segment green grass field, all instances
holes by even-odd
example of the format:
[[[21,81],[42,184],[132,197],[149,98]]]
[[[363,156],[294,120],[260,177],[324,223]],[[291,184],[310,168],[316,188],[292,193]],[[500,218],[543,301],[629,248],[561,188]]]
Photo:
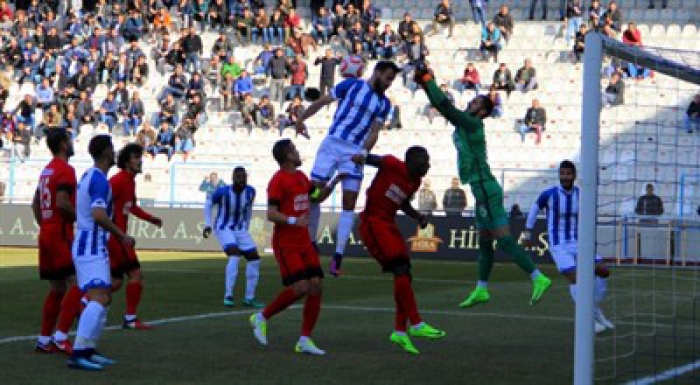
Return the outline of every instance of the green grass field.
[[[393,326],[393,302],[391,276],[381,274],[377,265],[369,259],[348,259],[344,266],[348,274],[341,279],[326,279],[322,313],[314,335],[315,342],[329,353],[326,357],[299,356],[292,352],[300,329],[300,308],[290,309],[269,322],[269,347],[260,347],[254,339],[247,322],[251,310],[239,306],[229,310],[222,306],[224,258],[218,254],[146,252],[140,253],[147,285],[138,315],[156,326],[153,331],[126,331],[113,327],[103,334],[99,349],[119,362],[104,373],[87,373],[66,369],[64,356],[35,354],[33,336],[39,329],[41,307],[47,284],[37,279],[35,250],[0,248],[0,381],[4,384],[27,383],[306,383],[329,383],[540,384],[571,384],[573,353],[573,308],[566,283],[548,265],[542,269],[556,281],[553,288],[536,307],[529,307],[530,282],[514,265],[497,265],[494,270],[490,304],[466,310],[456,307],[473,285],[475,264],[421,260],[414,263],[414,287],[424,320],[447,331],[447,338],[438,341],[414,340],[422,354],[410,357],[387,340]],[[625,268],[617,269],[608,313],[617,325],[616,333],[608,333],[598,341],[599,358],[621,355],[631,348],[639,354],[615,361],[603,360],[599,365],[598,375],[610,374],[615,368],[620,376],[608,383],[619,383],[635,378],[625,372],[635,365],[640,378],[699,359],[698,339],[679,341],[698,331],[691,299],[698,283],[694,272],[669,272]],[[270,257],[264,257],[258,297],[269,302],[281,288],[277,266]],[[120,325],[124,309],[124,291],[116,293],[110,312],[109,325]],[[645,298],[654,303],[652,311],[660,316],[626,316],[646,305]],[[673,282],[674,294],[680,297],[669,310],[666,282]],[[674,379],[679,383],[698,383],[697,371]],[[240,302],[244,283],[241,269],[236,290]],[[642,354],[652,344],[657,351],[655,360]],[[652,337],[626,337],[633,332],[648,331]],[[677,335],[672,344],[659,335]],[[672,358],[661,357],[661,352],[672,354]]]

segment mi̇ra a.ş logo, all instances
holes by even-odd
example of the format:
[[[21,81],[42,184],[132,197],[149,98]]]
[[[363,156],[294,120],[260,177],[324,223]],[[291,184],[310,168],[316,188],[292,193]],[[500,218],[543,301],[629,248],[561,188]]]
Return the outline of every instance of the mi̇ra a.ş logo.
[[[428,224],[423,230],[417,225],[417,230],[415,235],[407,240],[411,245],[411,252],[437,252],[439,244],[443,242],[441,238],[435,236],[435,228],[433,224]]]

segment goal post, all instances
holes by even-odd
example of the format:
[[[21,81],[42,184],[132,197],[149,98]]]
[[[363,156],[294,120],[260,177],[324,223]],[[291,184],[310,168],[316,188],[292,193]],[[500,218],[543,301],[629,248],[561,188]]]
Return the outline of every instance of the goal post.
[[[583,84],[582,103],[579,186],[581,192],[580,205],[577,271],[577,284],[575,320],[574,363],[573,383],[577,385],[593,384],[595,377],[595,344],[594,321],[595,259],[597,252],[597,245],[600,176],[601,126],[602,93],[601,86],[604,59],[606,55],[624,62],[630,62],[684,82],[700,85],[700,55],[696,52],[676,50],[632,47],[598,33],[592,32],[587,34],[585,41],[585,51],[583,63]],[[685,111],[686,105],[677,106]]]

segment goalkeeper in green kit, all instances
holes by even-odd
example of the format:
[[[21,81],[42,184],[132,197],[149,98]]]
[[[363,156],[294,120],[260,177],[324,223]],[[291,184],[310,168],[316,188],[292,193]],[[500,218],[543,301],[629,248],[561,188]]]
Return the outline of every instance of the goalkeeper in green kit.
[[[469,184],[476,202],[476,221],[479,233],[478,283],[476,287],[459,306],[466,308],[489,301],[488,282],[494,261],[494,239],[497,248],[512,256],[516,264],[532,278],[533,288],[530,304],[535,305],[551,285],[551,280],[538,270],[527,253],[509,233],[509,218],[503,206],[503,191],[491,171],[487,161],[486,135],[484,129],[483,119],[489,116],[494,106],[491,100],[485,96],[477,96],[469,104],[465,111],[459,110],[451,103],[437,85],[430,70],[422,63],[415,68],[414,79],[425,91],[431,104],[454,126],[453,141],[458,154],[458,170],[462,184]]]

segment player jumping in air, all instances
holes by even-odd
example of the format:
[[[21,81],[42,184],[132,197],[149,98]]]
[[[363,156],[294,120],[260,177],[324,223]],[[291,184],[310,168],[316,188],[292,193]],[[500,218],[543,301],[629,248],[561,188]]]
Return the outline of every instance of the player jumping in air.
[[[238,266],[241,254],[247,260],[246,273],[246,289],[243,304],[250,307],[261,308],[265,305],[254,297],[259,278],[260,258],[256,246],[249,231],[256,191],[253,187],[247,184],[247,173],[244,167],[236,167],[232,174],[233,185],[219,187],[206,201],[204,213],[206,226],[203,231],[203,237],[208,238],[212,232],[211,209],[216,205],[218,209],[214,225],[214,230],[223,250],[229,258],[225,274],[225,283],[224,306],[231,307],[235,305],[233,298],[233,291],[238,272]]]
[[[419,350],[414,346],[409,336],[435,339],[444,337],[446,333],[431,326],[422,321],[411,285],[411,265],[406,243],[395,223],[395,216],[399,209],[419,222],[421,229],[428,225],[427,219],[413,208],[410,202],[415,192],[419,189],[422,177],[426,175],[430,167],[430,160],[427,149],[415,145],[406,151],[404,162],[392,156],[382,156],[370,155],[365,159],[361,154],[355,159],[380,169],[367,192],[366,208],[360,215],[360,225],[359,230],[362,241],[384,271],[394,274],[394,297],[396,308],[395,328],[390,337],[390,341],[400,346],[408,353],[419,354]],[[406,332],[409,321],[411,326]]]
[[[576,301],[576,262],[578,254],[578,225],[580,192],[578,187],[574,185],[577,176],[575,164],[567,159],[560,163],[559,172],[560,185],[545,189],[533,204],[526,222],[526,230],[523,235],[523,244],[527,247],[532,247],[532,230],[537,219],[537,215],[542,209],[546,209],[547,226],[550,245],[550,251],[559,271],[568,280],[572,300]],[[609,329],[613,329],[614,325],[605,317],[600,306],[605,296],[607,285],[606,281],[610,274],[601,257],[596,255],[595,314],[595,332],[599,333]]]
[[[135,178],[142,171],[142,160],[144,149],[140,144],[130,143],[123,147],[117,157],[117,167],[121,170],[110,179],[114,210],[113,220],[116,226],[124,233],[128,233],[127,229],[130,214],[134,214],[139,218],[158,227],[162,227],[162,220],[146,212],[137,205]],[[143,289],[143,278],[139,262],[134,248],[125,245],[115,237],[111,237],[107,244],[111,266],[112,284],[112,290],[117,291],[122,287],[125,273],[128,277],[128,282],[126,286],[126,310],[123,322],[123,329],[132,329],[147,330],[152,328],[139,320],[137,316],[137,308],[140,302]]]
[[[80,301],[82,293],[75,283],[75,268],[72,260],[71,249],[73,238],[73,223],[75,219],[75,192],[77,183],[74,168],[68,164],[68,160],[74,153],[70,137],[67,131],[60,129],[50,130],[47,139],[47,144],[54,157],[42,171],[32,204],[33,213],[39,226],[38,244],[39,248],[39,273],[41,280],[49,280],[50,288],[43,305],[41,331],[36,347],[36,351],[49,353],[57,350],[68,354],[72,354],[72,346],[66,335],[80,310]],[[51,336],[55,326],[55,334]]]
[[[312,243],[308,232],[310,198],[309,194],[312,190],[312,184],[304,173],[297,168],[302,164],[298,151],[290,139],[277,141],[273,148],[273,156],[280,166],[280,170],[275,173],[268,185],[268,202],[267,217],[274,225],[272,244],[275,258],[279,266],[283,283],[286,287],[273,302],[260,312],[251,315],[250,321],[256,339],[263,345],[267,345],[267,320],[305,296],[301,335],[295,347],[295,352],[316,355],[324,355],[325,351],[318,348],[311,339],[310,336],[320,313],[323,271],[320,265],[318,253]],[[333,189],[341,177],[337,177],[318,194],[318,199],[324,199]]]
[[[347,175],[342,182],[342,211],[338,222],[336,250],[331,262],[329,270],[330,274],[337,277],[340,273],[342,257],[352,229],[354,220],[354,211],[363,176],[362,166],[353,162],[352,157],[359,153],[368,154],[378,139],[379,131],[387,118],[391,108],[391,104],[385,93],[400,72],[399,66],[389,61],[379,61],[375,66],[373,74],[368,81],[358,78],[347,79],[338,84],[331,90],[329,95],[323,96],[311,105],[297,122],[296,127],[297,132],[308,136],[304,122],[325,106],[337,100],[339,104],[328,134],[321,144],[317,152],[311,174],[311,178],[316,188],[312,195],[314,199],[335,173]],[[312,240],[315,244],[320,218],[320,200],[311,204],[309,216],[309,228]]]
[[[478,278],[477,286],[460,305],[460,307],[469,307],[489,301],[488,282],[493,265],[495,251],[493,245],[495,239],[497,248],[513,257],[517,265],[532,277],[533,289],[530,304],[535,305],[551,285],[551,281],[537,269],[527,253],[510,234],[508,216],[503,205],[503,191],[491,171],[487,161],[487,150],[483,119],[489,116],[493,108],[493,104],[487,96],[478,96],[471,101],[465,111],[460,111],[451,103],[437,85],[430,71],[423,64],[415,70],[415,81],[423,87],[431,103],[455,128],[452,138],[458,154],[458,171],[462,183],[470,185],[476,204],[476,219],[477,227],[480,231],[479,241]]]
[[[97,135],[90,140],[88,151],[94,161],[94,166],[86,171],[81,178],[78,186],[76,199],[77,233],[72,246],[72,252],[78,283],[82,291],[87,293],[88,302],[80,317],[73,352],[68,362],[69,367],[86,370],[99,371],[116,362],[97,353],[96,344],[106,323],[111,297],[110,263],[106,248],[108,233],[115,237],[126,247],[134,247],[135,241],[112,222],[110,218],[112,213],[112,193],[107,177],[108,170],[115,164],[114,148],[109,135]]]

